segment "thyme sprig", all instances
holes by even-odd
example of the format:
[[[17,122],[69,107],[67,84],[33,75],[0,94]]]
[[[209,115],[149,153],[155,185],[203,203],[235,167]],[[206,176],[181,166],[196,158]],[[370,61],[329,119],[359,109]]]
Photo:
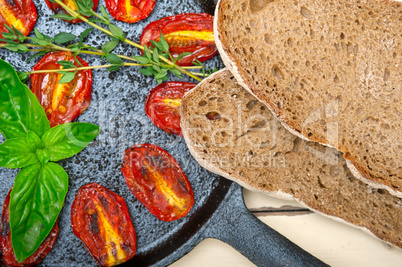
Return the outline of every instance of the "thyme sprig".
[[[17,29],[6,26],[9,32],[3,33],[3,37],[0,41],[5,42],[5,44],[0,44],[0,46],[14,52],[22,53],[27,52],[37,52],[27,60],[28,62],[35,58],[52,51],[64,51],[73,53],[77,64],[81,65],[76,56],[80,54],[87,54],[96,55],[106,59],[109,64],[94,66],[77,68],[72,62],[69,66],[58,63],[62,65],[63,69],[25,72],[19,72],[20,80],[26,80],[29,74],[48,72],[56,72],[63,75],[58,83],[67,83],[74,79],[76,73],[80,70],[89,69],[106,68],[110,71],[116,71],[123,66],[130,66],[145,67],[139,71],[145,75],[153,75],[159,84],[168,78],[166,76],[169,70],[175,75],[181,78],[182,73],[173,66],[160,61],[158,54],[166,58],[172,57],[169,51],[169,47],[162,34],[160,42],[152,42],[155,47],[152,51],[145,47],[143,56],[134,56],[132,57],[111,53],[116,46],[110,42],[103,44],[101,49],[82,43],[84,40],[94,28],[89,28],[83,31],[79,37],[70,33],[62,32],[52,38],[42,33],[38,30],[34,28],[35,37],[26,37]],[[60,46],[71,42],[79,38],[78,43],[74,43],[66,47]],[[203,66],[194,66],[192,67],[183,67],[190,69],[204,69]],[[195,76],[204,76],[204,73],[188,72]],[[124,62],[123,59],[127,61],[136,62],[132,63]],[[183,53],[179,59],[187,54]]]
[[[79,10],[74,10],[65,4],[60,0],[51,0],[64,8],[71,18],[69,19],[80,19],[92,27],[97,29],[109,35],[112,39],[111,41],[117,46],[119,40],[144,51],[144,55],[146,52],[146,48],[139,44],[126,38],[125,34],[121,28],[111,23],[111,21],[104,6],[101,6],[101,15],[100,15],[92,10],[93,6],[92,0],[82,0],[76,1]],[[178,66],[171,58],[170,52],[167,57],[164,54],[165,50],[160,51],[156,46],[153,50],[149,50],[153,58],[152,62],[156,62],[157,57],[159,65],[163,62],[170,66],[159,70],[158,68],[154,69],[156,72],[149,70],[158,82],[161,82],[168,72],[170,71],[177,76],[178,72],[172,70],[176,69],[181,73],[185,74],[201,82],[201,79],[181,66]],[[108,29],[96,24],[98,23],[107,25]],[[153,56],[155,49],[159,52],[154,58]],[[161,43],[165,40],[161,39],[159,43]],[[97,17],[95,19],[91,16]],[[150,72],[144,71],[148,74]]]

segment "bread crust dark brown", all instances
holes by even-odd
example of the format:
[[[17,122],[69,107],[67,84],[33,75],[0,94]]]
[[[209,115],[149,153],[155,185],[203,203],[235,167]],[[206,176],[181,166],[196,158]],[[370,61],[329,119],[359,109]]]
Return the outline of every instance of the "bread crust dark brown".
[[[402,3],[394,1],[353,1],[349,0],[311,1],[304,0],[246,1],[221,0],[217,7],[215,17],[215,38],[222,57],[226,65],[242,85],[267,106],[290,131],[300,137],[334,147],[343,152],[355,176],[369,184],[378,188],[387,188],[392,194],[402,197],[402,160],[400,156],[402,146],[400,137],[402,130],[401,92],[402,74],[400,65],[402,61],[402,38],[400,34],[402,30]],[[339,138],[329,137],[326,127],[335,120],[326,118],[327,114],[309,124],[305,123],[315,111],[326,109],[333,101],[340,107],[337,116],[339,127],[335,133]]]

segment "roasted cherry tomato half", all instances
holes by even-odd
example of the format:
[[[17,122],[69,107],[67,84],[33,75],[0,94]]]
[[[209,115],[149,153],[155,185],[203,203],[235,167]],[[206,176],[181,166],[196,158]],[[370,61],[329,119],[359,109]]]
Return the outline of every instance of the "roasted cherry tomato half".
[[[89,105],[91,98],[92,74],[91,70],[81,70],[76,74],[74,79],[70,82],[65,84],[59,84],[62,74],[54,73],[43,73],[30,75],[30,90],[34,93],[45,110],[46,113],[52,127],[64,123],[70,122],[86,110]],[[34,66],[33,71],[52,69],[62,69],[62,66],[57,63],[59,61],[71,61],[76,67],[81,67],[75,60],[73,54],[69,52],[59,52],[51,52],[47,54]],[[89,66],[86,62],[77,56],[77,60],[84,66]]]
[[[50,0],[45,0],[48,7],[50,9],[55,13],[60,14],[58,13],[63,13],[68,14],[63,7],[62,7],[58,4],[54,2],[48,1]],[[72,9],[76,11],[78,10],[78,7],[76,3],[76,0],[62,0],[63,3]],[[97,7],[99,0],[92,0],[93,2],[93,8],[91,9],[95,10]],[[83,21],[80,19],[75,19],[66,22],[74,23],[77,23]]]
[[[117,20],[129,23],[134,23],[144,19],[148,17],[151,12],[154,8],[156,0],[105,0],[106,6],[111,15]]]
[[[32,0],[0,0],[0,37],[2,38],[1,32],[9,32],[4,25],[13,26],[18,30],[24,35],[27,36],[33,29],[37,19],[37,12],[34,4]]]
[[[100,266],[112,266],[120,264],[130,259],[135,255],[136,249],[136,234],[125,202],[123,198],[99,184],[91,183],[80,188],[71,208],[71,221],[74,234],[80,238],[88,252]]]
[[[179,219],[188,214],[194,203],[194,193],[188,180],[178,163],[169,153],[157,146],[149,144],[143,144],[141,145],[136,145],[126,150],[121,170],[125,178],[125,180],[130,190],[139,201],[154,215],[159,219],[165,221],[171,221]]]
[[[180,111],[181,101],[185,93],[187,92],[196,86],[196,84],[185,82],[168,82],[159,85],[150,91],[147,97],[145,105],[145,111],[147,115],[152,121],[156,126],[168,133],[177,135],[182,136],[180,125]]]
[[[6,266],[34,266],[40,263],[52,249],[56,241],[58,235],[59,229],[57,220],[49,234],[34,253],[29,257],[25,259],[21,264],[16,260],[14,252],[12,246],[10,225],[9,224],[9,206],[11,189],[7,195],[3,206],[1,219],[2,223],[0,233],[1,231],[1,236],[0,247],[2,252],[3,262]]]
[[[140,44],[152,47],[151,40],[159,42],[161,32],[169,46],[169,50],[173,57],[177,58],[181,54],[185,52],[193,53],[184,57],[178,61],[178,64],[183,66],[190,65],[196,60],[202,62],[207,60],[217,54],[217,48],[214,40],[213,27],[213,16],[205,13],[198,14],[192,13],[185,13],[183,14],[167,17],[151,23],[146,26],[140,38]]]

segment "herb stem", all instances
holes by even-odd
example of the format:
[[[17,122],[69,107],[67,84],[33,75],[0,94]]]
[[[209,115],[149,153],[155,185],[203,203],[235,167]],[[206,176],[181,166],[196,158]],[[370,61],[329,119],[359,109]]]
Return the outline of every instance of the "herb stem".
[[[106,65],[90,66],[73,68],[65,69],[52,69],[42,70],[32,71],[28,73],[31,74],[50,73],[51,73],[63,71],[64,72],[72,72],[84,70],[93,69],[108,68],[113,66],[115,65],[109,64]],[[132,63],[122,63],[121,66],[152,66],[149,64],[145,64],[147,65],[142,64]]]
[[[69,7],[60,0],[53,0],[61,6],[72,16],[80,19],[86,23],[112,37],[119,39],[124,42],[142,50],[144,50],[144,47],[124,37],[125,38],[119,38],[115,36],[114,36],[112,32],[88,20],[88,19]],[[195,79],[196,80],[201,81],[203,80],[199,78],[195,75],[194,75],[183,68],[177,65],[173,62],[168,59],[164,58],[163,56],[159,56],[159,58],[170,66],[174,67],[175,68],[181,72]]]

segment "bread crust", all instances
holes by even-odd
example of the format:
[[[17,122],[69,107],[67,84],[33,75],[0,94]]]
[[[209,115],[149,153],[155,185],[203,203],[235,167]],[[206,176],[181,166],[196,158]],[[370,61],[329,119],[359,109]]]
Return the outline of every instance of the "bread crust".
[[[398,197],[402,197],[402,181],[401,172],[400,159],[394,158],[396,165],[393,170],[394,174],[389,175],[397,178],[391,179],[382,166],[378,163],[379,166],[368,166],[368,163],[364,162],[356,157],[355,148],[337,142],[330,142],[318,134],[314,134],[311,136],[307,136],[308,132],[305,131],[297,124],[275,104],[273,98],[266,94],[262,94],[261,86],[257,86],[250,78],[250,74],[245,66],[245,62],[239,59],[232,50],[239,48],[225,40],[224,35],[227,29],[223,27],[223,16],[227,15],[227,5],[231,4],[234,5],[232,0],[220,0],[215,11],[215,19],[214,23],[215,39],[218,49],[225,64],[241,85],[261,101],[265,103],[272,113],[277,117],[284,127],[297,136],[305,140],[311,140],[330,147],[334,147],[345,154],[345,158],[349,161],[348,165],[355,176],[370,185],[379,188],[385,188]],[[399,123],[394,133],[401,132]],[[396,47],[400,46],[398,37],[396,40]],[[379,148],[372,153],[378,154],[381,149]],[[356,137],[355,141],[359,141],[361,137]],[[397,1],[387,1],[394,4]],[[392,151],[395,151],[395,145],[391,142],[394,148]],[[399,143],[398,139],[393,143]],[[380,176],[379,173],[386,173]],[[241,39],[236,42],[240,43]],[[399,5],[398,9],[402,9]],[[234,20],[238,19],[237,16]],[[401,73],[398,74],[402,77]],[[374,171],[370,171],[374,168]]]

